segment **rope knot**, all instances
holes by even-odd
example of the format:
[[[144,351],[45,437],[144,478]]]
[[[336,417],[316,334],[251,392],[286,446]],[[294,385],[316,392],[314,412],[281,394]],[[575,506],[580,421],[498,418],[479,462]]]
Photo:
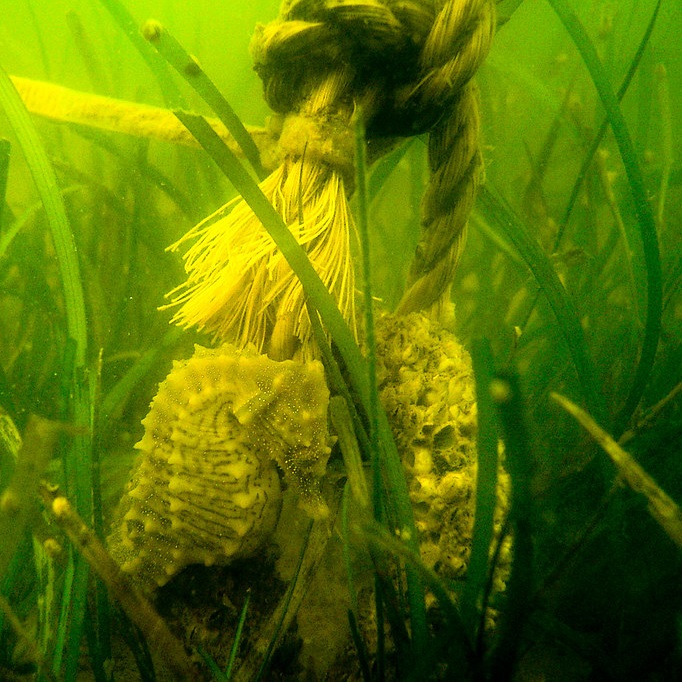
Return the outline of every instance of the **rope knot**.
[[[476,188],[480,180],[479,125],[476,92],[468,83],[489,49],[494,27],[494,0],[284,0],[278,20],[257,27],[251,46],[255,69],[263,81],[265,98],[282,123],[279,145],[281,164],[260,186],[302,247],[354,332],[356,328],[354,271],[351,254],[352,217],[347,201],[354,184],[354,153],[353,112],[361,106],[371,150],[386,151],[393,139],[430,131],[429,152],[432,180],[423,205],[422,236],[409,276],[408,289],[398,309],[399,314],[420,310],[443,311]],[[182,238],[197,237],[197,241],[184,257],[188,280],[174,291],[172,305],[180,305],[173,321],[206,329],[219,340],[265,349],[273,360],[317,355],[301,285],[252,210],[241,201],[225,206]]]
[[[321,81],[332,71],[344,68],[348,77],[348,88],[343,92],[346,108],[351,101],[360,102],[365,113],[368,137],[405,137],[429,131],[451,107],[488,52],[494,30],[494,9],[491,0],[302,0],[284,0],[278,20],[257,27],[251,45],[254,68],[263,81],[265,99],[274,111],[285,114],[299,109]]]

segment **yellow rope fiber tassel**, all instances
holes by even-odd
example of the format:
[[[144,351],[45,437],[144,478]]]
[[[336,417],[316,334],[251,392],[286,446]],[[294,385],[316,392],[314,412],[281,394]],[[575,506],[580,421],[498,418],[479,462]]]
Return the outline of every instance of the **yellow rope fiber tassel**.
[[[216,339],[229,341],[241,347],[251,343],[261,352],[266,351],[271,358],[281,360],[296,357],[306,360],[316,355],[302,286],[270,236],[244,201],[237,198],[219,210],[217,220],[211,216],[170,248],[175,249],[188,239],[198,238],[184,256],[188,280],[171,293],[171,306],[180,305],[172,321],[185,326],[196,326],[213,334]],[[278,142],[285,158],[283,164],[261,183],[260,187],[306,252],[314,268],[335,299],[344,317],[355,332],[355,286],[350,244],[353,223],[346,196],[346,185],[352,182],[352,163],[353,137],[349,124],[351,112],[340,113],[338,106],[339,96],[347,84],[343,74],[333,72],[316,86],[300,112],[286,119]]]

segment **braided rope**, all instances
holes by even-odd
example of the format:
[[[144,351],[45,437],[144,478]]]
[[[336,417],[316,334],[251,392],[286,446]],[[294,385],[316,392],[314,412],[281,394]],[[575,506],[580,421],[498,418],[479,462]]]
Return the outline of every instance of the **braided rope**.
[[[430,131],[429,156],[432,178],[423,203],[422,234],[410,272],[407,291],[399,307],[399,313],[428,309],[438,315],[447,310],[450,286],[470,210],[482,175],[478,141],[478,103],[470,80],[489,49],[494,29],[494,0],[284,0],[278,20],[257,27],[251,47],[255,68],[264,83],[264,96],[281,121],[279,145],[283,165],[260,185],[305,250],[353,330],[356,326],[354,276],[350,253],[352,220],[346,199],[354,185],[354,149],[353,112],[360,105],[365,119],[369,156],[375,158],[397,138]],[[198,225],[187,237],[199,237],[184,259],[189,279],[173,292],[172,306],[181,306],[172,320],[184,326],[195,325],[240,346],[252,343],[276,359],[316,355],[302,287],[251,210],[239,201],[222,219]]]
[[[422,232],[408,275],[408,287],[398,306],[397,313],[402,314],[429,309],[435,318],[447,325],[451,316],[450,287],[465,239],[467,222],[475,200],[477,190],[483,179],[483,166],[478,144],[480,123],[477,90],[471,82],[466,86],[448,118],[439,123],[431,133],[429,141],[429,161],[432,179],[422,201]]]
[[[470,80],[487,54],[494,34],[495,18],[493,0],[453,0],[442,2],[383,0],[347,0],[341,3],[325,0],[287,0],[282,6],[278,21],[259,27],[252,49],[257,72],[263,80],[266,100],[276,112],[295,111],[317,69],[323,73],[332,64],[343,64],[353,74],[349,77],[352,96],[363,105],[369,139],[410,136],[430,130],[429,157],[431,181],[422,204],[422,234],[409,273],[408,288],[397,310],[402,314],[431,308],[437,313],[443,309],[464,239],[466,225],[483,173],[478,145],[480,124],[477,90]]]
[[[397,309],[400,314],[429,309],[444,323],[450,314],[450,287],[466,233],[466,227],[478,187],[483,179],[483,168],[479,145],[480,123],[478,93],[471,79],[489,51],[495,27],[494,6],[486,0],[473,0],[469,2],[450,2],[444,6],[433,26],[421,55],[422,67],[428,70],[428,75],[408,97],[407,102],[417,99],[422,109],[428,109],[427,103],[443,102],[446,113],[431,131],[429,141],[430,184],[422,203],[422,234],[408,276],[408,288]]]

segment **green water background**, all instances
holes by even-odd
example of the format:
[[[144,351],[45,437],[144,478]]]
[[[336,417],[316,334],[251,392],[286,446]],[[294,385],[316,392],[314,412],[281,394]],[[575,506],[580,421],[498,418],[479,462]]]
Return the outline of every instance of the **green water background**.
[[[490,57],[479,74],[487,180],[546,253],[574,306],[583,328],[596,386],[605,406],[604,427],[610,428],[630,389],[643,338],[646,306],[646,271],[628,183],[611,134],[604,137],[604,175],[591,168],[559,249],[553,253],[553,239],[586,151],[604,113],[582,59],[547,2],[526,0],[499,32]],[[233,195],[230,187],[201,152],[100,133],[85,135],[68,127],[36,121],[64,189],[68,212],[81,253],[91,338],[91,363],[103,348],[102,395],[106,394],[145,351],[157,347],[166,333],[169,314],[156,311],[165,293],[183,279],[179,258],[163,248]],[[548,391],[558,389],[580,402],[582,390],[558,323],[522,257],[479,207],[472,218],[468,241],[454,285],[458,332],[465,344],[482,335],[490,339],[499,365],[519,368],[526,397],[536,471],[534,484],[541,511],[538,523],[538,564],[549,572],[553,557],[571,545],[602,498],[595,468],[604,471],[602,457],[570,419],[548,402]],[[682,330],[680,208],[682,91],[681,6],[664,0],[652,37],[622,105],[655,216],[663,180],[669,172],[667,198],[657,225],[663,273],[664,302],[661,343],[642,406],[652,406],[682,381]],[[679,559],[639,499],[625,495],[626,511],[590,543],[575,567],[567,569],[553,598],[558,612],[581,632],[596,633],[623,657],[636,638],[637,623],[661,615],[661,642],[677,627],[678,594],[673,583]],[[53,256],[30,176],[14,143],[6,199],[14,216],[27,218],[26,227],[14,240],[4,265],[1,330],[5,398],[21,426],[31,411],[58,419],[63,408],[59,373],[63,350],[62,307]],[[152,74],[102,6],[95,2],[3,2],[0,30],[0,62],[8,72],[131,101],[163,106],[163,97]],[[188,2],[128,2],[137,24],[151,17],[160,20],[198,60],[246,123],[261,125],[268,114],[247,48],[255,24],[275,17],[279,3]],[[427,178],[424,144],[415,141],[371,206],[376,291],[389,309],[399,298],[418,233],[419,203]],[[656,3],[640,0],[616,1],[573,2],[616,90],[627,70]],[[153,386],[166,373],[168,358],[187,355],[194,335],[177,339],[112,417],[105,434],[104,455],[119,465],[106,468],[105,496],[118,494]],[[680,408],[675,402],[630,446],[643,464],[675,499],[682,499],[681,470],[677,454]],[[93,78],[93,64],[76,44],[65,17],[75,11],[99,64],[99,77]],[[183,201],[174,200],[157,187],[149,169],[161,170]],[[620,213],[629,246],[611,236],[617,228],[613,207]],[[616,202],[610,205],[600,181],[610,180]],[[186,97],[198,111],[210,113],[189,90]],[[0,134],[14,141],[5,119],[0,113]],[[616,536],[619,551],[600,539]],[[609,630],[624,622],[622,637]]]

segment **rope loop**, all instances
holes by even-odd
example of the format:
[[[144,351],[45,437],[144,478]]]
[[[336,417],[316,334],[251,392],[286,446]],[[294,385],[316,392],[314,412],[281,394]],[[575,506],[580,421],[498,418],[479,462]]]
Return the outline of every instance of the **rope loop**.
[[[427,132],[441,119],[487,54],[494,31],[494,8],[490,0],[454,0],[435,2],[418,0],[285,0],[277,20],[257,27],[251,48],[255,69],[263,81],[266,101],[274,111],[285,114],[299,109],[320,81],[332,70],[344,69],[349,75],[349,89],[344,95],[346,107],[354,100],[363,104],[368,137],[405,137]]]

